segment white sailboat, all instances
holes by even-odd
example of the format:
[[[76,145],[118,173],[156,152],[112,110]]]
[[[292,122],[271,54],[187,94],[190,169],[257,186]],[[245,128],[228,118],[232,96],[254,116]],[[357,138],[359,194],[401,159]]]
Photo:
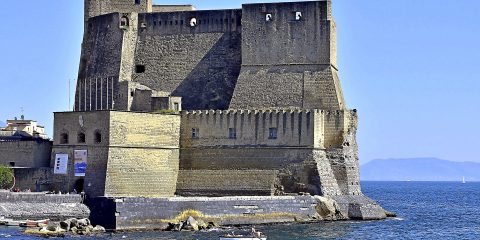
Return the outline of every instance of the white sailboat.
[[[462,178],[462,183],[465,184],[466,182],[465,177]]]

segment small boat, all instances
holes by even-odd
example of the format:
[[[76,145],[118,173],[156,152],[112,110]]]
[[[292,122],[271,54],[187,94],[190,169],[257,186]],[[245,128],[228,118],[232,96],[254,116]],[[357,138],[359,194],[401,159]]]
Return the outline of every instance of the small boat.
[[[31,220],[27,220],[26,222],[22,222],[20,225],[20,227],[38,227],[40,223],[41,224],[48,224],[50,220],[49,219],[46,219],[42,220],[35,221]]]
[[[25,223],[26,222],[16,221],[8,221],[7,223],[6,221],[6,226],[12,226],[16,227],[20,226],[20,225]]]
[[[0,219],[0,225],[7,225],[8,222],[13,221],[13,219]]]
[[[462,183],[465,184],[466,182],[465,177],[462,178]]]
[[[252,230],[250,234],[248,235],[239,235],[233,234],[235,233],[225,235],[221,237],[220,236],[220,240],[267,240],[267,238],[262,232],[256,231],[253,227]]]

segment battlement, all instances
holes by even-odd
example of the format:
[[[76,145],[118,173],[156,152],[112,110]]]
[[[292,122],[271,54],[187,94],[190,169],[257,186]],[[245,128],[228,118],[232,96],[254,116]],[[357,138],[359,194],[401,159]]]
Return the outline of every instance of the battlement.
[[[326,116],[340,116],[346,113],[353,115],[357,114],[357,109],[349,110],[332,110],[310,109],[263,109],[265,110],[259,109],[253,109],[255,110],[247,109],[230,109],[228,110],[201,110],[185,111],[181,113],[184,115],[195,115],[199,116],[204,115],[221,114],[225,115],[240,114],[273,114],[300,113],[315,113],[319,114],[320,113]]]
[[[194,11],[161,12],[155,13],[149,13],[139,14],[139,23],[140,35],[160,35],[183,34],[188,34],[212,32],[221,32],[238,31],[241,29],[242,9],[231,9],[229,10],[216,10]]]
[[[181,138],[182,146],[189,147],[203,147],[226,146],[234,147],[247,146],[272,147],[276,146],[289,147],[332,148],[341,147],[345,140],[345,136],[352,124],[356,127],[357,110],[339,110],[335,111],[315,109],[289,109],[281,110],[211,110],[189,111],[182,112],[182,129]]]

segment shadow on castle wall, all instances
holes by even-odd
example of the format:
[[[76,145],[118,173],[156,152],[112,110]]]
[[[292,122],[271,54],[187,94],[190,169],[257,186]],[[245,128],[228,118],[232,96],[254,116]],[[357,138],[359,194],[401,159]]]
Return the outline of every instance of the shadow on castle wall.
[[[241,34],[236,32],[226,32],[222,36],[181,83],[173,92],[171,96],[181,96],[184,103],[182,107],[186,110],[209,109],[216,109],[223,110],[228,109],[236,84],[237,79],[239,75],[241,67]]]

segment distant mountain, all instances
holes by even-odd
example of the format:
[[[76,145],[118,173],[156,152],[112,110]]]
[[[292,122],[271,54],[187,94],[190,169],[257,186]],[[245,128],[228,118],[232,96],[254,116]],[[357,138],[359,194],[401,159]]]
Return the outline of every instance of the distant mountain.
[[[415,158],[413,159],[377,159],[362,165],[360,174],[361,180],[370,181],[454,181],[461,181],[463,176],[468,181],[480,181],[480,163],[470,162],[456,162],[432,158]]]

